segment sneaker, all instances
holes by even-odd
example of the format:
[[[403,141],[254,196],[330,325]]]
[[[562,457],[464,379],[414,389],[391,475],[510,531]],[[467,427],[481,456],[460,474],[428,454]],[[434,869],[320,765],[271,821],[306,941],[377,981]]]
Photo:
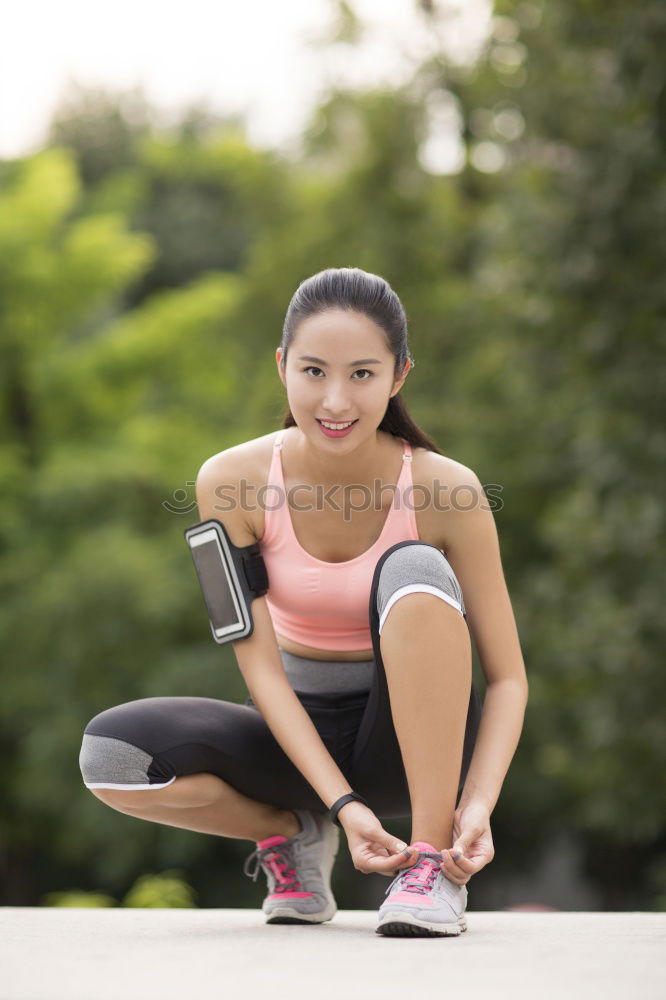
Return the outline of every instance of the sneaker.
[[[289,839],[278,834],[257,842],[257,848],[245,860],[243,872],[256,881],[260,866],[267,876],[269,892],[262,904],[262,910],[267,916],[266,923],[320,923],[332,919],[338,909],[330,887],[330,877],[339,842],[339,827],[331,822],[327,814],[308,810],[294,809],[301,824],[301,831]],[[250,864],[254,858],[256,862],[254,870],[250,871]]]
[[[440,867],[441,855],[433,846],[425,842],[416,842],[411,846],[419,851],[418,860],[409,868],[401,869],[386,891],[388,897],[379,909],[379,920],[376,933],[388,936],[441,936],[458,935],[467,929],[465,914],[467,899],[466,885],[461,886],[448,879]]]

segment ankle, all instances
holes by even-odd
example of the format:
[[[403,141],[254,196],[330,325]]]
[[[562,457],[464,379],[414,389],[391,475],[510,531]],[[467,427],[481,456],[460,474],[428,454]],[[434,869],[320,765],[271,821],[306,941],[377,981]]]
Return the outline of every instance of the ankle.
[[[442,850],[442,844],[451,842],[450,837],[448,840],[434,831],[425,831],[420,833],[417,835],[412,835],[411,839],[408,843],[413,844],[416,842],[426,843],[432,845],[436,851]]]
[[[262,840],[272,836],[280,835],[289,839],[301,831],[302,827],[296,813],[290,810],[286,810],[274,809],[263,826],[265,832],[255,840]]]
[[[290,838],[301,832],[302,828],[301,822],[295,812],[291,810],[284,810],[284,828],[290,832],[284,832],[281,830],[283,836]]]

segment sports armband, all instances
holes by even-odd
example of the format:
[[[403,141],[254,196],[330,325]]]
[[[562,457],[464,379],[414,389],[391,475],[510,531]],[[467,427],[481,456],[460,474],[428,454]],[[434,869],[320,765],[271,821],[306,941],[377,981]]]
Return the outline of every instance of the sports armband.
[[[266,593],[268,589],[268,577],[259,542],[240,547],[234,545],[221,522],[214,518],[199,523],[185,530],[184,535],[191,552],[215,641],[220,644],[251,636],[253,629],[251,606],[254,599]]]

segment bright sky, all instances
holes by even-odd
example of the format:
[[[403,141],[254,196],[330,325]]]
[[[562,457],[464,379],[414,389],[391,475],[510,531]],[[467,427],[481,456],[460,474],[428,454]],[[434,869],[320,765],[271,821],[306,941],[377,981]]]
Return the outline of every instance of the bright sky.
[[[335,5],[329,0],[263,0],[241,3],[224,0],[114,0],[114,4],[99,4],[84,0],[22,0],[4,7],[0,56],[0,157],[21,156],[40,147],[48,120],[69,81],[121,91],[140,85],[153,106],[176,109],[201,99],[215,112],[245,111],[251,140],[261,146],[289,146],[330,82],[343,82],[355,86],[400,81],[409,75],[409,68],[438,47],[437,40],[418,9],[416,0],[350,0],[367,29],[360,50],[341,45],[323,52],[309,42],[323,35],[335,18]],[[488,28],[491,0],[438,0],[438,34],[455,60],[469,60]],[[447,155],[440,139],[440,155]]]

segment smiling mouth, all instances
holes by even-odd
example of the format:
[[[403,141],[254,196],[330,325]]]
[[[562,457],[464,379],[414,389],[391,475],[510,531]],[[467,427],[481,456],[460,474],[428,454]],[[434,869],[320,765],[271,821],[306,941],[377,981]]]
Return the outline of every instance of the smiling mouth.
[[[325,421],[319,418],[314,418],[321,424],[328,424],[334,429],[338,429],[345,428],[354,424],[359,420],[357,419],[350,422],[343,422],[336,424],[335,422]]]

